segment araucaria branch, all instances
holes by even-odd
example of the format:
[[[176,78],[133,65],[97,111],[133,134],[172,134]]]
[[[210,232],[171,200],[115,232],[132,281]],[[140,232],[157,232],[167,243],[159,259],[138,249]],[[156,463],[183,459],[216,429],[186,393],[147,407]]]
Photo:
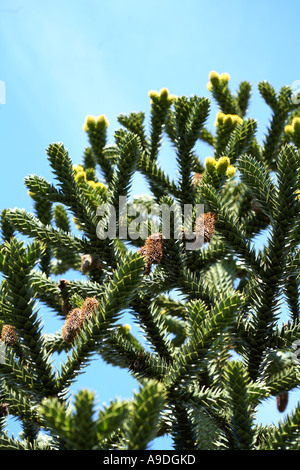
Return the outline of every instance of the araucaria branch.
[[[1,214],[0,270],[2,277],[0,304],[0,450],[147,450],[156,438],[168,434],[175,450],[257,450],[300,449],[300,404],[287,411],[290,393],[300,386],[299,270],[300,266],[300,107],[290,87],[284,86],[277,92],[266,80],[258,84],[258,91],[272,115],[262,143],[257,138],[258,121],[248,116],[252,86],[244,80],[233,93],[228,73],[210,72],[207,87],[212,98],[197,96],[174,96],[166,89],[149,92],[149,126],[142,111],[118,116],[120,127],[109,137],[109,122],[105,115],[87,117],[83,126],[88,141],[81,162],[73,162],[63,143],[51,143],[46,153],[54,176],[53,183],[35,175],[26,176],[25,183],[32,201],[32,211],[4,208]],[[85,388],[74,396],[70,396],[70,387],[98,355],[110,366],[124,369],[136,379],[139,388],[130,399],[113,398],[109,404],[98,408],[94,393]],[[271,398],[284,418],[276,424],[261,426],[257,420],[257,409]],[[159,163],[160,151],[166,141],[170,146],[168,162],[178,170],[175,181]],[[150,194],[131,195],[132,182],[136,172],[144,176]],[[46,311],[62,323],[56,334],[48,334],[43,323]],[[8,416],[18,419],[22,429],[20,436],[11,436]],[[53,361],[63,353],[66,358],[57,369]],[[217,116],[211,115],[211,99],[217,106]],[[138,328],[133,332],[128,316]],[[122,388],[116,390],[116,396],[122,395]]]

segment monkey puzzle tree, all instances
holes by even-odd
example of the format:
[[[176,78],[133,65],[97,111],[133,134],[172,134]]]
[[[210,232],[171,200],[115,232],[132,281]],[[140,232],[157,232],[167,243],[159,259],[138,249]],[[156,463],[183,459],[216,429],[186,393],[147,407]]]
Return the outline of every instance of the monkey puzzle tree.
[[[290,87],[284,86],[277,93],[267,81],[259,83],[259,92],[273,114],[262,144],[257,139],[257,121],[247,116],[251,90],[250,82],[241,82],[235,94],[229,87],[230,75],[210,72],[208,87],[218,108],[213,130],[209,130],[210,99],[198,96],[173,96],[165,89],[150,92],[149,130],[143,112],[119,115],[120,128],[115,131],[113,144],[108,142],[108,122],[105,116],[87,117],[84,126],[88,139],[81,163],[75,165],[63,143],[50,144],[46,152],[56,181],[50,182],[36,175],[26,177],[25,182],[33,202],[33,213],[18,209],[2,209],[1,221],[0,269],[2,274],[0,309],[0,449],[103,450],[146,450],[156,436],[171,435],[174,449],[190,450],[211,449],[299,449],[300,405],[278,425],[262,426],[255,421],[258,406],[273,396],[281,412],[285,408],[289,392],[300,385],[296,345],[300,338],[299,315],[300,219],[299,182],[300,107]],[[129,400],[113,399],[108,406],[96,410],[95,395],[86,388],[71,397],[70,387],[98,353],[109,365],[125,369],[139,382],[139,388]],[[159,165],[159,155],[164,138],[170,142],[170,157],[176,166],[178,176],[175,181]],[[43,308],[49,308],[61,321],[61,328],[54,334],[47,334],[42,323]],[[149,194],[131,198],[131,183],[136,171],[147,180]],[[7,415],[18,417],[22,425],[22,434],[17,438],[10,436],[7,427]],[[150,207],[169,208],[169,231],[165,234],[162,214],[153,215]],[[143,338],[133,334],[123,320],[125,310],[143,332]],[[200,140],[208,145],[210,155],[198,155],[196,145]],[[58,371],[53,365],[53,356],[63,354],[67,356]],[[71,270],[85,275],[68,281],[62,277]],[[262,248],[256,246],[257,236],[266,233]],[[178,218],[187,206],[191,208],[188,219]],[[287,319],[282,319],[282,301],[287,305]],[[201,246],[194,245],[200,236]]]

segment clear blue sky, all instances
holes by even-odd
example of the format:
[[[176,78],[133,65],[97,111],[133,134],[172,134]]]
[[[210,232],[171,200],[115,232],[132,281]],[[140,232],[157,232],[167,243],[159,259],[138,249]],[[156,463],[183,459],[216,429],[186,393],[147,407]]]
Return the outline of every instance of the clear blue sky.
[[[262,138],[270,116],[270,111],[258,94],[257,83],[267,79],[276,89],[300,79],[298,51],[299,41],[299,2],[295,0],[284,1],[276,0],[233,0],[208,2],[201,0],[109,0],[58,0],[0,0],[0,78],[6,85],[6,104],[0,104],[0,159],[1,165],[0,208],[17,206],[31,210],[32,206],[23,183],[24,177],[32,173],[41,175],[50,180],[52,176],[44,151],[50,143],[60,141],[68,148],[74,163],[80,163],[87,141],[82,125],[87,114],[105,114],[110,122],[110,136],[118,125],[116,119],[119,114],[135,111],[149,111],[148,90],[166,87],[174,94],[210,96],[206,86],[209,71],[227,72],[231,75],[230,85],[234,91],[241,80],[248,80],[254,85],[249,116],[257,118],[259,127],[258,137]],[[74,387],[75,391],[83,385],[96,391],[100,403],[115,397],[131,397],[136,384],[126,372],[93,363],[90,369]],[[276,422],[285,415],[278,414],[274,401],[268,402],[258,417],[265,423]],[[165,151],[161,162],[169,175],[176,175],[174,157]],[[132,190],[137,193],[145,190],[142,180],[136,179]],[[44,323],[50,328],[57,329],[57,323],[51,323],[49,317]],[[296,403],[292,398],[287,411]],[[201,157],[205,158],[207,150],[205,146]],[[156,447],[169,445],[159,442]]]

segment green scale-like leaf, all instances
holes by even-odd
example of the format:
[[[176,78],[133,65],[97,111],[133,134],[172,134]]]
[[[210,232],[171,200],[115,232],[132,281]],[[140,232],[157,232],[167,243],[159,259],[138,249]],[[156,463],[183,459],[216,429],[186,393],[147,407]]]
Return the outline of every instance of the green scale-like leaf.
[[[135,395],[125,429],[124,434],[127,444],[126,446],[127,450],[144,450],[148,448],[148,445],[155,436],[157,431],[160,413],[164,405],[164,393],[163,386],[159,383],[155,381],[148,381]]]
[[[87,365],[89,359],[94,352],[101,348],[101,340],[104,340],[106,331],[115,322],[122,311],[128,307],[133,296],[141,281],[144,265],[142,257],[138,254],[123,258],[123,262],[113,274],[111,278],[106,284],[103,294],[97,299],[99,303],[99,307],[96,313],[81,332],[76,338],[72,349],[69,355],[67,362],[63,365],[61,374],[58,380],[58,388],[62,389],[74,380],[79,370]]]
[[[226,380],[228,384],[228,396],[230,412],[230,422],[229,424],[232,435],[235,448],[240,449],[248,450],[253,448],[254,440],[255,439],[253,423],[254,416],[253,411],[251,408],[251,402],[249,390],[249,379],[246,371],[241,362],[233,361],[228,363],[226,371]]]

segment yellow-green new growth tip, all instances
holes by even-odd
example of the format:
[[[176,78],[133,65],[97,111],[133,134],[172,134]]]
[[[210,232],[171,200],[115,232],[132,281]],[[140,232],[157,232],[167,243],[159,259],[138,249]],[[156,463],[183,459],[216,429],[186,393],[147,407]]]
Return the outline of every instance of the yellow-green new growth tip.
[[[217,115],[215,125],[217,126],[223,124],[230,127],[235,126],[242,123],[244,121],[243,120],[239,115],[235,114],[224,114],[223,112],[219,112]]]
[[[210,90],[210,93],[213,89],[212,83],[209,81],[208,81],[206,86],[209,92]]]
[[[105,189],[105,190],[107,189],[106,185],[101,182],[96,182],[95,188],[101,190],[101,189]]]
[[[234,176],[236,172],[236,168],[234,166],[230,165],[229,165],[226,171],[226,176],[230,178]]]
[[[80,171],[84,171],[84,169],[82,165],[73,165],[73,169],[75,172],[76,173]]]
[[[211,157],[207,157],[205,160],[205,167],[207,172],[210,173],[214,172],[214,171],[216,167],[217,162],[215,158]]]
[[[101,182],[96,182],[93,180],[88,180],[87,183],[95,189],[99,194],[102,193],[107,190],[107,187]]]
[[[212,85],[218,85],[219,83],[220,76],[219,75],[216,71],[211,71],[209,74],[209,80]]]
[[[87,180],[87,183],[95,189],[96,189],[96,182],[93,180]]]
[[[166,88],[162,88],[159,93],[159,95],[162,100],[167,101],[168,104],[172,104],[172,103],[176,97],[174,94],[170,94],[168,89]]]
[[[169,103],[170,105],[176,97],[175,95],[170,94],[168,89],[167,88],[163,88],[158,92],[154,90],[150,90],[148,94],[151,100],[151,102],[156,103],[157,103],[161,100]]]
[[[84,124],[83,125],[83,130],[86,132],[88,132],[89,129],[94,129],[96,124],[96,120],[94,116],[88,115],[85,120]]]
[[[109,122],[105,115],[99,115],[96,120],[96,126],[99,128],[108,128],[109,126]]]
[[[294,117],[292,123],[292,127],[293,125],[294,132],[300,132],[300,117]]]
[[[88,115],[85,120],[84,124],[83,125],[83,129],[86,133],[89,130],[93,130],[97,127],[98,128],[106,129],[109,125],[109,121],[107,119],[105,115],[100,115],[97,117],[89,115]]]
[[[123,324],[123,329],[125,333],[129,333],[131,329],[131,328],[129,324],[125,324],[124,326]]]
[[[230,161],[228,157],[224,156],[219,159],[216,164],[216,170],[219,175],[224,175],[226,172],[230,164]]]
[[[159,93],[155,90],[151,90],[148,92],[148,96],[151,98],[157,98],[159,97]]]
[[[150,90],[148,94],[149,98],[150,96],[151,101],[158,101],[159,99],[159,94],[158,92],[154,90]]]
[[[227,116],[226,114],[223,120],[224,125],[229,126],[231,127],[234,123],[233,115],[229,114]]]
[[[164,99],[168,98],[169,96],[169,90],[166,88],[162,88],[159,93],[159,96]]]
[[[228,83],[230,79],[230,75],[227,73],[224,73],[220,74],[219,78],[222,83],[224,84],[228,84]]]
[[[286,125],[284,129],[286,133],[286,134],[291,135],[293,135],[294,131],[293,125],[291,124],[287,124],[289,125]]]
[[[207,83],[207,87],[210,92],[211,90],[212,92],[213,86],[216,86],[220,84],[223,85],[227,85],[230,79],[230,75],[228,73],[224,73],[220,74],[219,73],[215,71],[211,71],[209,74],[209,82]]]
[[[223,120],[224,120],[225,114],[222,112],[218,112],[216,117],[215,126],[217,126],[221,124],[222,124]]]
[[[30,191],[28,191],[28,195],[36,202],[38,202],[38,197],[34,192]]]
[[[78,183],[85,182],[86,180],[86,175],[85,171],[79,171],[75,173],[75,179]]]
[[[295,132],[298,133],[300,132],[300,117],[294,117],[291,124],[286,125],[284,129],[287,134],[291,136],[293,136]]]
[[[243,119],[238,115],[232,115],[233,123],[236,125],[243,123]]]

